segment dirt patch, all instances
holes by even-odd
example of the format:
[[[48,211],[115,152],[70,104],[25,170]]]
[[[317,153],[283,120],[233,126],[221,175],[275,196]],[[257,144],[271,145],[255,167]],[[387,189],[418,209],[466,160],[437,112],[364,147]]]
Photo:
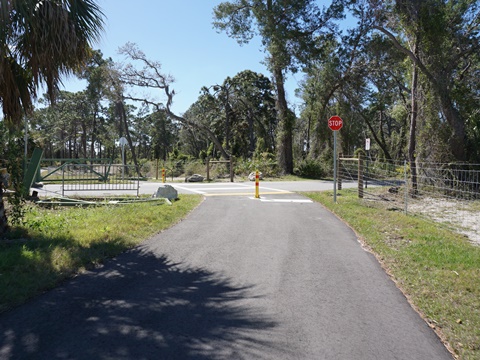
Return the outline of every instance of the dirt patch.
[[[407,202],[407,206],[405,206],[405,196],[403,191],[396,188],[382,189],[379,191],[366,193],[364,200],[370,202],[373,206],[392,211],[405,211],[406,207],[408,213],[422,216],[446,225],[454,231],[467,237],[475,245],[480,246],[480,201],[469,201],[442,197],[418,196],[414,198],[408,197]]]
[[[461,201],[452,199],[423,198],[420,200],[416,200],[408,205],[408,211],[421,214],[430,218],[435,221],[449,225],[456,231],[467,236],[472,243],[480,246],[480,212],[477,208],[478,202]]]

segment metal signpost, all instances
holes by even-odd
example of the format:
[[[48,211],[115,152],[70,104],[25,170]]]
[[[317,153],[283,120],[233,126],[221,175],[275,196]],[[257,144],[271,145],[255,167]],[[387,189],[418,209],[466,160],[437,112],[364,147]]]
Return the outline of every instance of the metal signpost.
[[[338,116],[332,116],[328,121],[328,127],[333,131],[334,137],[334,203],[336,203],[336,199],[337,179],[337,131],[339,131],[343,126],[343,120]]]

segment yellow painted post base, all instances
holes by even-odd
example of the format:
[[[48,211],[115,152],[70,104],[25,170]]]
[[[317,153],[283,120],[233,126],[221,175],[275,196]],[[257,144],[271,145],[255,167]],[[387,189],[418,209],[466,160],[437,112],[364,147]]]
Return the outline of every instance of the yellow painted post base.
[[[259,189],[259,172],[257,169],[255,176],[255,198],[260,198]]]

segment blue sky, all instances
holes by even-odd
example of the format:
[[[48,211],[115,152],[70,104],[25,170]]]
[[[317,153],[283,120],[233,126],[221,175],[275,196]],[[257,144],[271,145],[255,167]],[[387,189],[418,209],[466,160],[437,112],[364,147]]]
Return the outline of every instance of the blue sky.
[[[230,38],[224,33],[217,33],[212,24],[214,7],[223,1],[217,0],[97,0],[106,18],[105,31],[100,41],[93,48],[101,50],[105,57],[111,57],[114,61],[121,62],[125,60],[118,52],[118,48],[129,42],[136,43],[148,58],[162,63],[162,72],[172,75],[175,79],[174,87],[176,94],[174,99],[173,110],[177,113],[183,113],[197,100],[201,87],[222,83],[228,76],[233,77],[239,72],[247,69],[258,72],[270,77],[269,73],[261,62],[264,58],[259,38],[253,39],[249,44],[241,46],[235,40]],[[294,94],[297,82],[302,75],[290,76],[286,84],[288,100],[292,103],[296,101]],[[78,91],[83,89],[85,85],[71,78],[64,80],[64,89],[68,91]],[[161,93],[156,98],[162,101]]]

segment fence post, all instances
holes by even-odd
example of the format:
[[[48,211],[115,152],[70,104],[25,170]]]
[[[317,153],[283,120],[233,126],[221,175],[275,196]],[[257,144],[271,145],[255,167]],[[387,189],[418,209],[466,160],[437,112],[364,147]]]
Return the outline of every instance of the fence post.
[[[337,171],[337,188],[338,190],[342,190],[342,183],[340,167],[341,167],[341,158],[344,156],[342,155],[344,154],[340,153],[338,158]]]
[[[156,162],[156,180],[158,180],[159,172],[159,160],[157,157]]]
[[[210,181],[210,167],[209,169],[210,158],[208,155],[206,158],[206,173],[207,181]]]
[[[359,198],[363,198],[364,194],[363,189],[363,156],[362,152],[359,152],[358,155],[358,196]]]
[[[62,197],[64,197],[65,180],[65,166],[62,166]]]
[[[234,157],[232,154],[230,157],[230,182],[234,182],[234,165],[233,167],[234,161]]]

